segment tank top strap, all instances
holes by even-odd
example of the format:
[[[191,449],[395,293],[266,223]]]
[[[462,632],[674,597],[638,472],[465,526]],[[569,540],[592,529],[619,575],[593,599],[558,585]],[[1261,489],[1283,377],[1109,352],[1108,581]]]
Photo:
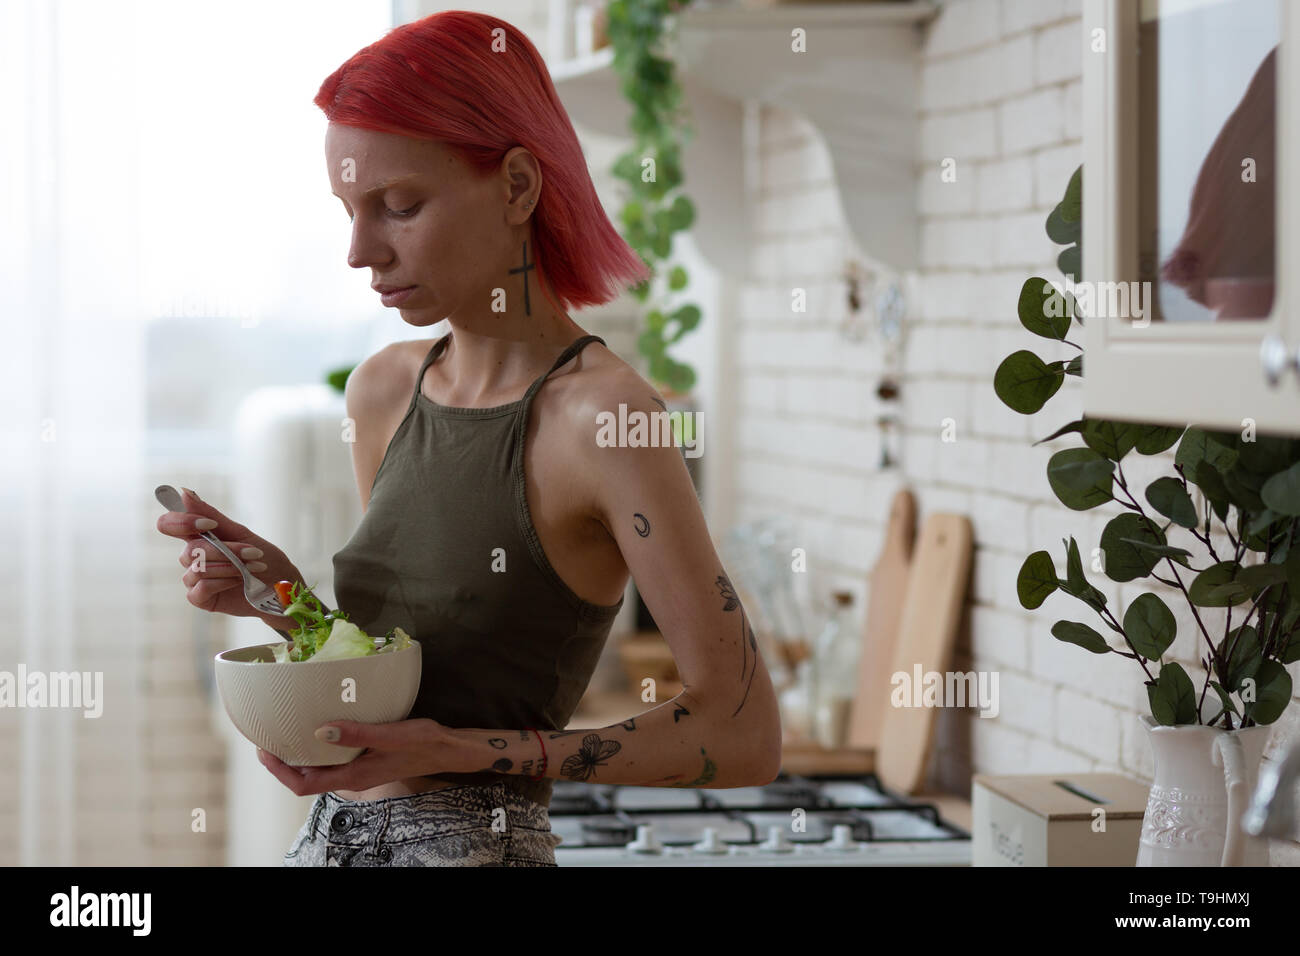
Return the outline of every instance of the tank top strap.
[[[524,407],[528,406],[530,400],[540,388],[547,377],[568,362],[590,342],[595,341],[606,344],[603,338],[593,334],[589,334],[581,337],[573,342],[564,350],[549,370],[533,382],[526,393],[521,403]]]
[[[421,392],[421,386],[427,369],[443,350],[450,338],[451,332],[439,338],[430,349],[423,362],[417,375],[415,387],[408,406],[408,416],[415,407]]]

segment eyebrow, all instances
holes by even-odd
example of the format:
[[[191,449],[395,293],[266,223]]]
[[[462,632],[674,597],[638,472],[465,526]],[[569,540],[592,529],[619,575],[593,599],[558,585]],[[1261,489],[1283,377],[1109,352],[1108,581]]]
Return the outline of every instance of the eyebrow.
[[[412,175],[397,177],[381,181],[371,187],[362,194],[363,199],[367,198],[384,190],[392,187],[416,180],[419,177]],[[336,193],[331,191],[337,198],[343,198]]]

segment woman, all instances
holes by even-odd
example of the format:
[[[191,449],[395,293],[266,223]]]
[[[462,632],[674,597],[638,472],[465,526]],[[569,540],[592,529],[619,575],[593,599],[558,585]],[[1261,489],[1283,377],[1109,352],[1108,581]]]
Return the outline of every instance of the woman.
[[[348,379],[345,403],[355,424],[354,467],[365,515],[351,541],[333,558],[339,607],[370,634],[400,626],[422,643],[423,679],[410,719],[380,726],[334,721],[317,735],[367,751],[345,766],[297,769],[259,751],[260,760],[294,793],[319,796],[284,861],[288,865],[555,865],[548,809],[553,778],[608,784],[732,787],[769,783],[780,770],[780,725],[776,699],[746,615],[715,552],[680,449],[660,444],[621,448],[598,445],[596,417],[601,411],[662,412],[663,400],[635,371],[572,321],[565,308],[607,301],[646,273],[644,264],[616,233],[601,209],[574,133],[536,48],[510,24],[489,16],[453,10],[400,27],[357,54],[326,80],[315,100],[330,120],[326,140],[329,178],[353,225],[348,259],[412,327],[450,320],[448,336],[394,343],[362,362]],[[610,728],[563,731],[585,690],[631,573],[674,654],[685,691]],[[302,578],[281,551],[188,493],[187,508],[217,523],[216,533],[253,559],[263,581]],[[184,573],[189,602],[209,610],[249,616],[235,569],[208,550],[206,571]],[[203,544],[192,515],[170,514],[158,526],[186,540],[183,566]],[[277,629],[293,626],[287,618],[259,614]]]

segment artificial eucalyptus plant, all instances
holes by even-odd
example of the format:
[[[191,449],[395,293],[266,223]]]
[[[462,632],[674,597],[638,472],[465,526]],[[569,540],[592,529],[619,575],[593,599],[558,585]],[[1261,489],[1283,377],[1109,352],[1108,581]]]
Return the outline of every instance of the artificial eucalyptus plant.
[[[1114,501],[1124,510],[1106,525],[1100,540],[1100,571],[1113,581],[1126,582],[1148,577],[1179,591],[1188,602],[1203,649],[1204,682],[1198,694],[1191,678],[1178,663],[1162,659],[1178,633],[1174,615],[1157,593],[1143,593],[1128,605],[1121,622],[1107,606],[1106,596],[1087,581],[1075,538],[1064,540],[1066,576],[1060,579],[1051,555],[1043,549],[1028,556],[1020,570],[1016,587],[1021,605],[1034,610],[1059,589],[1096,611],[1110,636],[1080,622],[1061,620],[1051,627],[1054,637],[1097,654],[1115,654],[1135,660],[1143,670],[1152,717],[1162,725],[1199,724],[1205,695],[1212,688],[1222,708],[1207,724],[1229,730],[1275,722],[1291,700],[1292,681],[1284,665],[1300,659],[1300,540],[1300,438],[1258,435],[1248,419],[1241,432],[1104,420],[1085,417],[1061,427],[1039,443],[1077,432],[1084,446],[1059,451],[1050,458],[1046,471],[1052,491],[1067,508],[1082,512]],[[1074,297],[1036,276],[1024,282],[1017,307],[1021,323],[1030,332],[1080,350],[1070,361],[1044,362],[1027,349],[1013,353],[997,369],[993,385],[1001,401],[1020,414],[1035,414],[1060,389],[1066,375],[1082,376],[1082,348],[1067,338],[1074,324],[1084,324]],[[1082,167],[1072,175],[1064,197],[1047,218],[1047,233],[1054,243],[1067,245],[1057,264],[1077,284],[1080,280]],[[1155,479],[1138,497],[1125,479],[1123,461],[1128,454],[1157,455],[1176,445],[1174,474]],[[1200,556],[1170,544],[1165,535],[1174,524],[1184,529],[1199,543]],[[1220,556],[1211,537],[1212,519],[1217,518],[1232,548]],[[1225,609],[1221,631],[1214,626],[1204,609]],[[1234,624],[1232,611],[1240,606],[1246,613]]]
[[[611,0],[607,7],[608,33],[613,51],[613,67],[622,80],[622,91],[633,107],[629,128],[636,138],[630,149],[618,157],[612,173],[630,187],[629,195],[619,214],[625,239],[655,273],[630,291],[648,307],[636,347],[648,360],[648,374],[657,386],[678,393],[688,392],[697,380],[693,368],[668,356],[666,349],[700,324],[701,310],[694,304],[678,305],[669,312],[664,297],[651,289],[662,276],[661,266],[671,255],[674,234],[691,226],[695,215],[694,204],[681,190],[683,181],[680,147],[692,134],[681,113],[682,92],[671,59],[658,53],[665,31],[671,28],[671,16],[691,0]],[[679,292],[689,283],[685,268],[677,264],[668,270],[665,281],[668,292]]]

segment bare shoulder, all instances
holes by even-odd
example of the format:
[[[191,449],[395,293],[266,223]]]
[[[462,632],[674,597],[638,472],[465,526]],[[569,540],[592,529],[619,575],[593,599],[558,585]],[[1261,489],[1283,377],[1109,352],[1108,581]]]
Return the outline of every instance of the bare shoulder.
[[[412,392],[418,363],[412,368],[411,357],[418,342],[403,341],[389,344],[363,360],[348,377],[345,392],[349,416],[355,419],[363,415],[387,417],[393,414],[395,409],[403,409]]]
[[[621,403],[629,410],[657,411],[665,409],[662,395],[629,364],[600,343],[593,343],[582,350],[580,370],[560,378],[565,384],[564,389],[556,389],[556,398],[561,399],[568,421],[577,428],[575,434],[589,438],[598,414],[605,412],[617,413]]]

